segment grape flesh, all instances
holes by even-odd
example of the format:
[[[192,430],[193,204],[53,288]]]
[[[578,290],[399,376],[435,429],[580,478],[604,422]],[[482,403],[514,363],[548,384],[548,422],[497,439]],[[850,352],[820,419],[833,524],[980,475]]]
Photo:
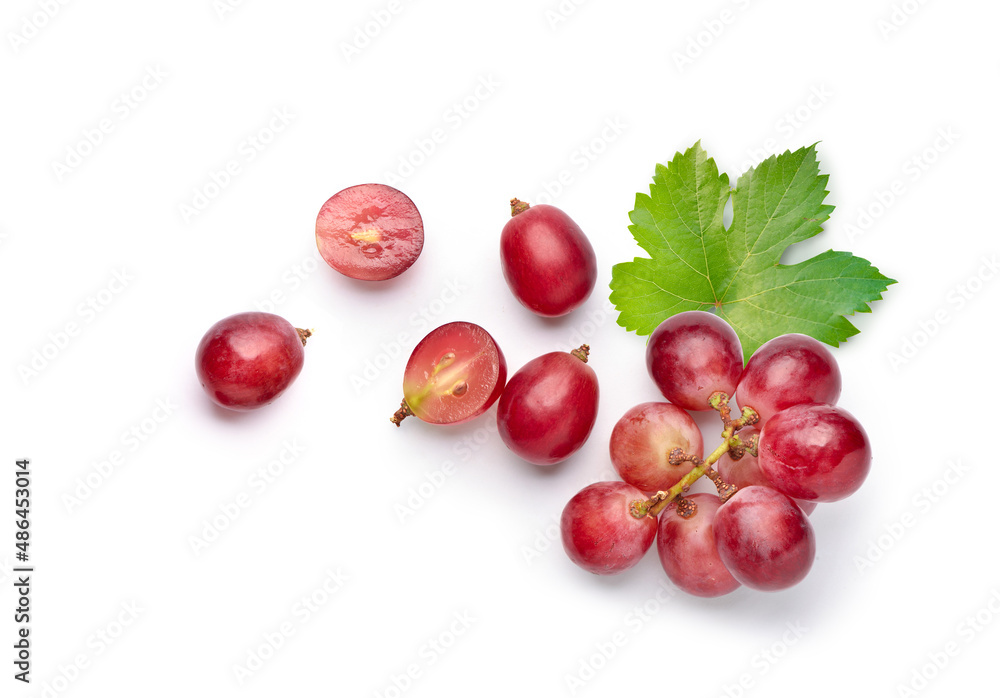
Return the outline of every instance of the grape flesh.
[[[216,404],[232,410],[245,411],[260,408],[272,402],[286,390],[300,373],[303,367],[305,338],[311,333],[298,330],[282,317],[263,312],[246,312],[227,317],[214,324],[201,339],[196,351],[196,373],[205,392]]]
[[[737,335],[725,320],[711,313],[703,311],[686,311],[666,319],[652,333],[646,351],[646,361],[648,372],[662,393],[671,403],[688,410],[698,411],[713,409],[707,400],[713,392],[721,391],[732,397],[743,369],[742,348]]]
[[[713,527],[716,513],[722,504],[717,495],[704,493],[698,493],[686,497],[697,505],[696,513],[688,518],[681,517],[673,505],[660,514],[657,533],[657,551],[664,570],[673,583],[685,592],[701,597],[718,597],[733,591],[741,585],[723,564],[717,549]]]
[[[669,452],[678,447],[690,456],[703,457],[703,437],[696,423],[686,411],[675,405],[664,402],[646,402],[638,405],[628,410],[615,425],[610,438],[610,454],[612,463],[619,476],[626,482],[648,494],[668,489],[678,482],[692,467],[691,463],[669,464]]]
[[[751,406],[758,412],[761,426],[776,413],[797,404],[815,403],[836,404],[841,392],[842,382],[840,370],[831,352],[818,340],[802,334],[788,334],[770,340],[757,349],[746,364],[735,392],[735,398],[739,407]]]
[[[794,498],[822,502],[832,502],[845,498],[859,489],[870,471],[872,454],[868,437],[860,423],[844,409],[829,405],[809,404],[794,406],[780,412],[766,422],[761,433],[759,447],[759,463],[762,474],[780,491]]]
[[[585,347],[571,352],[552,352],[536,358],[526,364],[512,376],[500,398],[497,413],[499,434],[506,445],[521,458],[537,465],[551,465],[564,460],[581,448],[591,433],[596,420],[599,398],[599,388],[596,374],[587,363]]]
[[[502,230],[500,243],[502,271],[509,288],[521,304],[536,314],[547,317],[563,316],[579,306],[589,297],[596,283],[597,275],[596,255],[590,242],[578,225],[558,207],[543,205],[530,206],[515,199],[511,202],[512,216]]]
[[[560,527],[564,549],[572,561],[587,571],[602,575],[617,574],[635,565],[651,546],[656,534],[657,519],[648,515],[638,519],[630,513],[631,503],[645,501],[644,493],[624,482],[597,482],[584,488],[568,502],[562,513]]]
[[[321,256],[330,266],[348,277],[361,280],[386,280],[397,276],[410,267],[420,255],[425,240],[422,219],[412,200],[400,191],[387,185],[370,183],[353,186],[340,191],[325,202],[318,213],[316,224],[316,241]]]
[[[751,486],[740,490],[717,510],[713,525],[716,543],[721,560],[736,579],[749,588],[765,591],[777,591],[795,585],[807,575],[814,561],[816,549],[815,538],[812,527],[807,517],[791,498],[769,487]]]
[[[480,326],[470,322],[452,322],[432,330],[413,350],[406,366],[403,382],[404,406],[392,420],[398,427],[403,417],[411,414],[426,422],[437,424],[451,424],[465,422],[485,412],[499,397],[505,385],[507,370],[505,358],[492,336]]]
[[[723,480],[740,488],[757,485],[775,488],[774,484],[761,471],[758,457],[754,456],[748,450],[741,458],[734,460],[728,451],[716,462],[716,467]],[[796,504],[808,515],[812,513],[817,506],[817,502],[795,499]],[[739,435],[745,442],[755,435],[759,436],[759,431],[752,428],[745,428],[739,431]]]

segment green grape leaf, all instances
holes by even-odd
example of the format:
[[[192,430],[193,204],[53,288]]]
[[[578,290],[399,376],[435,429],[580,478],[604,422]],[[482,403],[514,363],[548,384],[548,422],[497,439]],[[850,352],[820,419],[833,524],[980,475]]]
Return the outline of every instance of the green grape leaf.
[[[730,189],[728,175],[720,173],[699,142],[664,166],[657,164],[649,194],[637,193],[629,231],[649,256],[613,266],[610,299],[619,312],[618,324],[641,335],[649,335],[664,319],[686,310],[710,310],[727,320],[739,335],[746,359],[767,340],[788,333],[803,333],[834,346],[859,332],[845,317],[856,312],[870,312],[870,306],[895,280],[884,276],[866,260],[848,253],[830,250],[798,264],[782,265],[779,260],[789,245],[817,235],[835,207],[824,204],[828,175],[820,175],[815,145],[768,158],[739,177],[735,189]],[[733,220],[727,229],[723,223],[723,211],[732,196]]]

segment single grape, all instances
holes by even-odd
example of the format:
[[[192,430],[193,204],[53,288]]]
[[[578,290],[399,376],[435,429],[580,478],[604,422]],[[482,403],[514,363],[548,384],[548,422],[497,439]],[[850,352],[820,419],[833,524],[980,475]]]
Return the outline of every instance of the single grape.
[[[397,427],[406,416],[413,415],[426,422],[436,424],[452,424],[467,421],[485,412],[499,397],[505,385],[507,370],[505,358],[492,336],[480,326],[467,322],[452,322],[434,329],[417,344],[410,356],[405,369],[403,383],[404,401],[391,420]]]
[[[717,495],[698,492],[686,498],[697,505],[696,512],[688,518],[680,516],[676,507],[672,505],[660,514],[657,533],[657,550],[664,570],[673,583],[685,592],[701,597],[717,597],[734,591],[740,584],[722,562],[717,549],[713,526],[716,513],[722,504]]]
[[[560,528],[564,549],[572,561],[589,572],[604,575],[617,574],[635,565],[652,545],[657,530],[657,519],[649,515],[637,518],[630,513],[633,502],[644,503],[645,497],[641,491],[623,482],[597,482],[586,487],[575,495],[567,504],[562,513]]]
[[[559,208],[545,204],[532,207],[514,198],[511,202],[512,217],[503,228],[500,241],[502,272],[513,294],[525,307],[541,316],[552,317],[565,315],[583,303],[590,295],[596,283],[597,275],[596,255],[591,244],[579,226]]]
[[[814,532],[808,518],[791,498],[769,487],[749,486],[739,491],[716,511],[713,527],[719,556],[732,575],[747,587],[764,591],[776,591],[793,586],[807,576],[815,557],[816,548]]]
[[[669,462],[669,453],[677,447],[690,456],[703,457],[703,438],[697,424],[685,410],[667,402],[646,402],[638,405],[628,410],[615,425],[610,438],[610,455],[613,466],[623,480],[648,494],[668,489],[678,482],[693,466],[688,462],[672,466]]]
[[[740,488],[757,485],[775,488],[774,484],[764,475],[760,468],[759,459],[748,451],[739,459],[733,460],[729,452],[725,453],[716,463],[716,468],[723,480]],[[818,502],[795,499],[796,504],[809,516],[815,509]],[[739,435],[745,442],[755,435],[759,437],[759,430],[751,428],[745,428],[739,431]]]
[[[283,393],[301,372],[304,360],[304,345],[311,332],[297,329],[280,316],[261,312],[247,312],[232,315],[217,322],[204,335],[196,349],[196,371],[200,382],[207,395],[218,405],[234,410],[243,411],[259,408],[270,403]]]
[[[732,396],[743,368],[741,344],[737,335],[725,320],[707,311],[687,311],[667,318],[652,332],[646,351],[646,363],[649,374],[667,400],[684,409],[697,411],[713,409],[707,400],[713,392],[720,391]]]
[[[758,459],[761,471],[776,489],[794,498],[822,502],[832,502],[845,498],[859,489],[870,471],[872,452],[866,432],[858,421],[844,409],[830,405],[809,404],[793,406],[778,413],[765,423],[760,438]]]
[[[400,191],[387,185],[370,183],[353,186],[340,191],[325,202],[318,213],[316,224],[316,241],[320,254],[330,266],[348,277],[363,280],[385,280],[398,276],[414,263],[422,251],[424,236],[422,219],[412,200]]]
[[[802,334],[788,334],[770,340],[757,349],[746,364],[735,392],[735,398],[739,407],[751,406],[758,412],[761,426],[779,411],[798,404],[815,403],[835,404],[840,395],[842,383],[840,371],[833,354],[818,340]]]
[[[512,376],[501,396],[497,412],[499,434],[506,445],[521,458],[537,465],[550,465],[564,460],[581,448],[591,433],[596,420],[599,397],[597,375],[587,363],[589,347],[584,345],[572,352],[552,352],[529,361]]]

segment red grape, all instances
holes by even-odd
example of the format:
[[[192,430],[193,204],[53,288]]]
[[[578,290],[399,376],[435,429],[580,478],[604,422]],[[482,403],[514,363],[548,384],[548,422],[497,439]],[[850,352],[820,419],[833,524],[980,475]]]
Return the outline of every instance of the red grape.
[[[499,433],[505,444],[521,458],[538,465],[549,465],[562,461],[577,451],[585,443],[596,421],[599,395],[598,381],[594,370],[586,364],[589,347],[585,346],[571,352],[552,352],[529,361],[512,376],[500,398],[497,414]]]
[[[747,452],[737,460],[733,460],[728,451],[716,462],[716,467],[723,480],[739,488],[758,485],[775,488],[774,484],[761,472],[758,458]],[[795,499],[796,504],[808,515],[814,511],[817,505],[816,501],[810,501]],[[760,436],[756,429],[746,428],[740,431],[739,435],[742,439],[747,440],[754,435]]]
[[[790,497],[768,487],[750,486],[740,490],[717,510],[713,524],[716,542],[720,558],[734,577],[749,588],[765,591],[775,591],[793,586],[806,576],[815,558],[816,546],[812,527],[807,517]]]
[[[740,407],[752,406],[758,414],[761,426],[776,413],[794,405],[808,403],[835,404],[840,395],[842,382],[839,368],[831,352],[818,340],[802,334],[788,334],[770,340],[757,349],[747,363],[735,392],[735,399]]]
[[[822,502],[832,502],[845,498],[860,488],[870,469],[872,456],[870,444],[866,433],[858,421],[847,411],[835,406],[814,404],[794,406],[780,412],[766,422],[760,436],[759,461],[761,471],[776,489],[794,498]]]
[[[234,410],[251,410],[267,405],[283,393],[299,374],[303,367],[305,342],[311,332],[294,328],[289,322],[277,315],[259,312],[244,312],[227,317],[214,324],[203,337],[196,350],[196,371],[201,384],[208,396],[218,405]]]
[[[512,218],[508,220],[501,233],[501,263],[504,277],[513,294],[526,307],[540,316],[553,317],[565,315],[583,303],[590,295],[595,285],[597,276],[596,256],[591,244],[579,226],[559,208],[545,204],[530,207],[514,198],[511,202]]]
[[[687,519],[679,515],[676,507],[671,506],[660,515],[657,534],[657,548],[660,560],[665,572],[674,584],[684,591],[699,597],[717,597],[734,591],[741,585],[727,569],[719,556],[713,530],[713,522],[722,502],[715,494],[699,493],[686,497],[697,506],[696,512]]]
[[[679,448],[689,455],[701,458],[703,454],[703,439],[699,427],[687,412],[673,404],[662,402],[648,402],[636,406],[627,411],[616,424],[612,432],[610,442],[610,454],[613,466],[623,480],[648,494],[668,489],[678,482],[692,467],[691,463],[670,464],[668,458],[670,451],[675,448]]]
[[[404,402],[391,421],[398,426],[405,416],[413,415],[426,422],[437,424],[449,424],[467,421],[485,412],[499,397],[504,387],[507,371],[505,358],[492,336],[480,326],[467,322],[453,322],[438,327],[422,339],[414,349],[405,368],[403,384]]]
[[[360,184],[340,191],[325,202],[318,214],[316,224],[316,240],[320,254],[329,265],[346,276],[362,280],[386,280],[399,275],[413,264],[421,253],[424,237],[422,219],[414,203],[404,194],[395,188],[381,184]]]
[[[720,391],[732,396],[743,368],[741,343],[735,332],[726,321],[711,313],[703,311],[687,311],[667,318],[652,333],[646,351],[646,364],[650,375],[664,396],[672,403],[688,410],[712,410],[708,400],[713,392]]]
[[[632,502],[645,502],[645,497],[641,491],[623,482],[598,482],[585,487],[568,502],[562,513],[560,527],[564,549],[572,561],[587,571],[604,575],[617,574],[635,565],[650,547],[656,534],[657,522],[655,517],[648,515],[638,518],[631,514]]]

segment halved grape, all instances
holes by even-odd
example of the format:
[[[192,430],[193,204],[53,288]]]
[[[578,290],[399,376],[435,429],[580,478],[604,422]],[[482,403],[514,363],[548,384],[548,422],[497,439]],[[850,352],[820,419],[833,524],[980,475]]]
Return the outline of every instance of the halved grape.
[[[217,322],[204,335],[196,349],[196,371],[201,384],[206,393],[216,404],[229,409],[241,411],[259,408],[272,402],[288,388],[302,370],[304,359],[304,346],[310,331],[297,329],[281,316],[260,312],[246,312],[232,315]]]
[[[400,191],[387,185],[371,183],[349,187],[339,192],[326,201],[320,209],[316,223],[316,241],[321,256],[333,268],[345,275],[359,280],[386,280],[399,275],[413,264],[420,254],[423,246],[424,234],[422,219],[412,200]]]
[[[751,406],[758,412],[761,426],[777,412],[797,404],[816,403],[835,404],[841,393],[841,374],[835,358],[828,348],[816,339],[802,334],[788,334],[770,340],[757,349],[746,364],[735,392],[735,398],[739,407]]]
[[[587,571],[603,575],[617,574],[635,565],[651,546],[656,533],[657,519],[649,515],[637,518],[631,514],[631,505],[635,502],[645,502],[645,497],[641,491],[623,482],[597,482],[586,487],[575,495],[567,504],[561,516],[561,535],[565,551],[572,561]]]
[[[713,392],[721,391],[732,397],[743,368],[742,349],[738,336],[725,320],[712,313],[701,311],[686,311],[666,319],[652,332],[646,351],[646,364],[650,375],[664,396],[672,403],[688,410],[708,410],[713,408],[708,401]]]
[[[751,486],[740,490],[717,510],[713,525],[719,557],[734,577],[749,588],[765,591],[776,591],[790,587],[801,581],[810,570],[815,557],[816,547],[813,529],[807,517],[791,498],[769,487]]]
[[[724,565],[718,553],[713,527],[715,516],[722,503],[717,494],[697,493],[686,497],[697,506],[695,513],[687,518],[680,516],[675,506],[670,506],[659,517],[657,540],[658,555],[665,572],[674,584],[684,591],[693,595],[708,598],[722,596],[739,588],[740,584]]]
[[[599,397],[599,388],[596,374],[587,363],[589,347],[585,345],[571,352],[551,352],[528,362],[513,375],[504,390],[498,406],[497,415],[499,434],[506,445],[521,458],[538,465],[550,465],[564,460],[581,448],[591,433],[596,420]]]
[[[646,402],[638,405],[628,410],[615,425],[610,438],[610,454],[613,466],[624,481],[649,494],[668,489],[678,482],[692,467],[691,463],[669,464],[669,453],[675,448],[680,448],[689,456],[703,457],[703,438],[697,424],[686,411],[675,405],[664,402]]]
[[[432,424],[452,424],[467,421],[485,412],[499,397],[505,385],[507,370],[505,358],[492,336],[480,326],[467,322],[452,322],[432,330],[413,350],[406,366],[403,383],[404,402],[391,421],[398,426],[405,416],[412,415]]]
[[[832,502],[845,498],[860,488],[870,470],[872,453],[867,434],[855,417],[842,408],[828,405],[809,404],[794,406],[780,412],[766,422],[761,433],[758,451],[761,472],[778,489],[792,498],[821,502]]]

